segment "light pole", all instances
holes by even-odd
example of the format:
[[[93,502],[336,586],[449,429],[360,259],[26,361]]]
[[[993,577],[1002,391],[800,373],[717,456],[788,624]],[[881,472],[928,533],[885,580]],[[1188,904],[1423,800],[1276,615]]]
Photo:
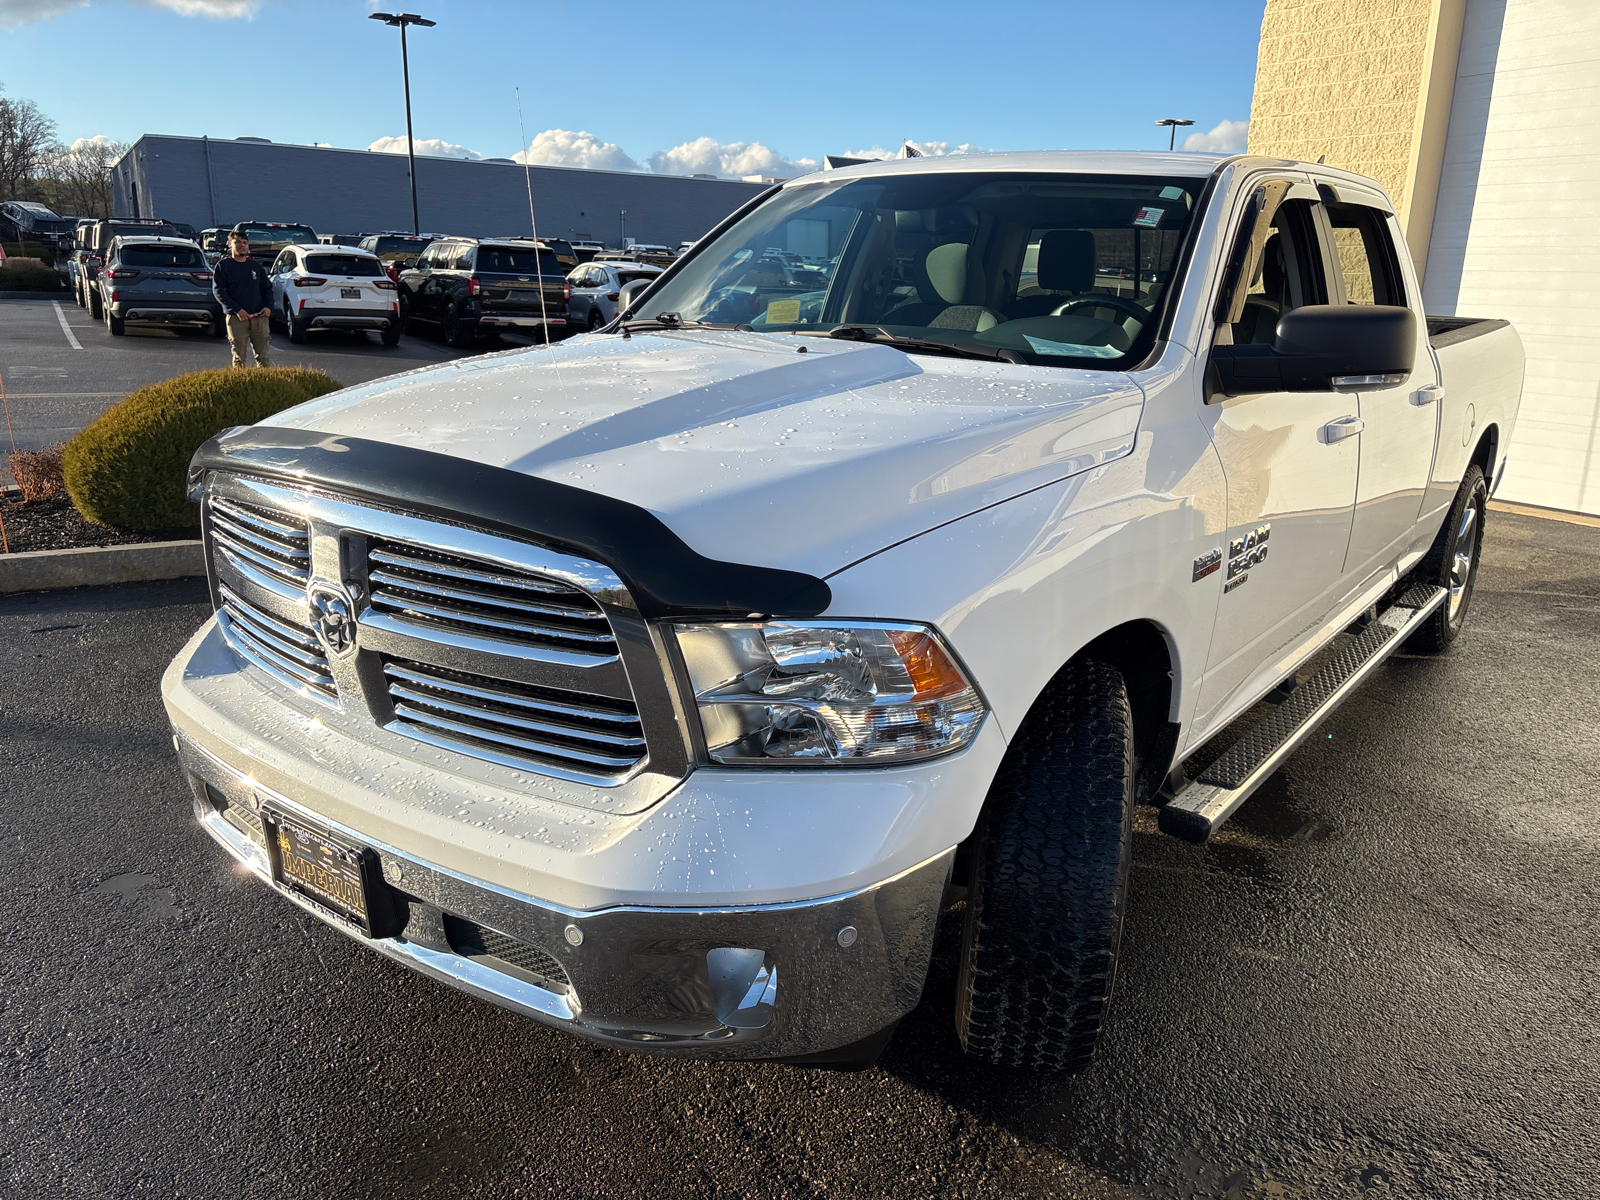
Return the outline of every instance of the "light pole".
[[[407,25],[434,27],[437,23],[414,14],[404,13],[395,14],[375,12],[369,14],[370,19],[379,20],[390,26],[398,27],[400,31],[407,131],[408,168],[410,180],[414,233],[420,236],[420,222],[418,211],[411,110],[409,91],[409,78],[406,30]]]
[[[1195,122],[1190,119],[1165,118],[1154,122],[1157,127],[1164,126],[1169,127],[1169,151],[1174,150],[1176,128],[1182,126],[1192,126]]]

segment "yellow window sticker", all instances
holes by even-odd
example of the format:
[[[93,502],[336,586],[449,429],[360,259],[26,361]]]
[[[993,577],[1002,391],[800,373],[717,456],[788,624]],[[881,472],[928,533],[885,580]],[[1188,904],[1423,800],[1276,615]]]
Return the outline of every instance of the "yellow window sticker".
[[[765,323],[770,324],[789,324],[798,323],[800,312],[800,303],[799,299],[773,301],[769,303],[765,312]]]

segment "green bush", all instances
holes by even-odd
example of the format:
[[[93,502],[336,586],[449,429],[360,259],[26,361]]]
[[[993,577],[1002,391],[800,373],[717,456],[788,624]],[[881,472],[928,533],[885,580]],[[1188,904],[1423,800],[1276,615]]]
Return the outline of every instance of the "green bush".
[[[257,423],[289,407],[333,391],[342,386],[329,375],[308,367],[217,369],[184,374],[140,389],[112,407],[67,443],[63,459],[63,480],[74,506],[90,523],[127,530],[159,530],[195,527],[198,523],[197,509],[185,496],[186,471],[193,454],[205,441],[227,427]]]
[[[63,290],[65,285],[60,275],[52,268],[32,263],[24,263],[16,265],[0,267],[0,290],[50,291]]]
[[[7,257],[37,258],[47,264],[53,263],[55,255],[53,249],[43,243],[32,241],[12,241],[0,243]]]

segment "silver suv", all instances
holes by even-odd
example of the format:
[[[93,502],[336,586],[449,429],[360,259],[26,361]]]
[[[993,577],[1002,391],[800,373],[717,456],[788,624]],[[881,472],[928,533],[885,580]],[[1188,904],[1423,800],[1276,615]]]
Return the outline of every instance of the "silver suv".
[[[225,334],[222,310],[212,294],[212,273],[197,242],[169,237],[119,237],[111,243],[100,281],[101,310],[109,333],[121,337],[129,323],[208,330],[215,337]]]

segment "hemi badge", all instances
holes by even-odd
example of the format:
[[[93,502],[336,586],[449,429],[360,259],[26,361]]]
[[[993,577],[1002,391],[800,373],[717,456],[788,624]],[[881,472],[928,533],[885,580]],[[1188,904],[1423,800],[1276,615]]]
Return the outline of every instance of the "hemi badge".
[[[1218,570],[1222,560],[1222,551],[1219,547],[1195,559],[1193,565],[1192,582],[1197,582]]]

